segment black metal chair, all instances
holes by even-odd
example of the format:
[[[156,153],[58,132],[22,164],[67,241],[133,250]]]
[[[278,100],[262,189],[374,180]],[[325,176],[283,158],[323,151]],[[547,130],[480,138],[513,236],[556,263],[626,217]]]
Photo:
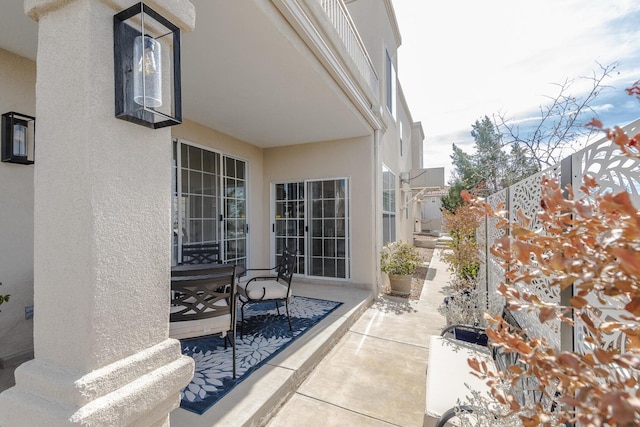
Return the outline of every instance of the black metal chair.
[[[291,297],[291,285],[296,259],[295,254],[285,249],[282,255],[279,263],[276,267],[259,269],[249,269],[246,271],[274,271],[275,275],[252,277],[246,282],[238,283],[238,295],[241,305],[241,328],[240,335],[243,336],[244,328],[244,309],[246,305],[259,302],[272,301],[275,303],[278,314],[280,316],[279,305],[280,302],[284,302],[286,311],[287,318],[290,330],[292,330],[289,309],[289,304]]]
[[[172,269],[171,289],[172,293],[170,315],[170,338],[184,339],[217,334],[225,338],[225,349],[227,339],[232,347],[233,361],[233,378],[236,378],[236,287],[235,266],[215,264],[209,266],[199,265],[189,268],[182,266]]]
[[[211,243],[201,243],[183,244],[182,249],[181,264],[191,265],[198,264],[221,263],[220,254],[220,246],[218,242],[213,242]]]

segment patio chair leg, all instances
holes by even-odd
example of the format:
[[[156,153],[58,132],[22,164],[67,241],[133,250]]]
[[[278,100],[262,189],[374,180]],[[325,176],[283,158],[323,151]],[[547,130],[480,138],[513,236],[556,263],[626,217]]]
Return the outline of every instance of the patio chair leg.
[[[242,304],[241,309],[241,324],[240,329],[241,335],[241,339],[243,338],[244,326],[244,304]]]
[[[233,368],[232,366],[233,372],[233,379],[236,379],[236,338],[235,333],[233,337],[232,348],[232,352],[233,362],[232,361]]]
[[[277,310],[277,314],[280,315],[279,308],[279,306],[278,301],[275,301],[276,308]]]
[[[292,327],[290,317],[288,303],[288,299],[285,303],[286,309],[287,318],[289,325],[290,331],[292,331]]]

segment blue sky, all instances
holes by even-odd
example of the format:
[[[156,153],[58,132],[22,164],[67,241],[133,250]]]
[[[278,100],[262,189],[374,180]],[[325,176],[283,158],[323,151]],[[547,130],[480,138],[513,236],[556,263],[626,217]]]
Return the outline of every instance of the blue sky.
[[[573,79],[572,94],[579,97],[592,84],[581,77],[589,77],[602,66],[618,62],[617,70],[604,82],[607,86],[592,105],[606,126],[625,124],[640,117],[640,102],[627,95],[624,89],[640,78],[640,0],[603,0],[459,0],[452,2],[435,2],[420,0],[393,0],[402,38],[399,54],[398,76],[414,120],[422,122],[425,133],[425,167],[445,167],[447,178],[451,171],[451,144],[455,143],[470,152],[472,147],[471,126],[476,120],[499,112],[518,121],[539,117],[540,107],[557,94],[557,84]]]

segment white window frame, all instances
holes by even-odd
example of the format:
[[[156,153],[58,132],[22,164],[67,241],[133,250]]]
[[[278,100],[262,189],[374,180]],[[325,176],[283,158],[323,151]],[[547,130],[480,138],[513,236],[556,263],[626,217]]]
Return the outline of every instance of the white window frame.
[[[304,237],[304,254],[298,254],[297,256],[304,259],[304,276],[319,280],[342,281],[351,281],[351,269],[352,255],[351,250],[352,246],[351,225],[351,177],[347,176],[332,177],[281,181],[275,181],[270,184],[270,207],[271,229],[270,248],[272,264],[276,261],[276,247],[276,185],[283,184],[290,184],[295,183],[304,185],[304,196],[302,202],[304,206],[304,222],[305,226]],[[345,181],[345,248],[345,277],[319,276],[313,274],[312,263],[311,257],[312,253],[313,236],[311,236],[312,226],[309,221],[312,220],[312,197],[310,191],[310,184],[314,182],[333,181],[339,180]]]
[[[382,233],[383,245],[389,242],[395,242],[397,233],[396,226],[396,175],[383,163],[382,168]],[[392,178],[390,181],[385,179],[385,173]],[[387,203],[385,203],[385,195],[386,199]]]
[[[181,145],[187,145],[219,155],[218,177],[220,192],[218,196],[219,200],[218,214],[222,213],[224,218],[225,203],[224,186],[224,160],[228,158],[244,162],[245,166],[245,176],[244,180],[246,223],[248,226],[251,209],[249,195],[251,194],[250,181],[250,163],[249,159],[230,154],[205,145],[196,143],[192,141],[180,138],[171,138],[177,145],[176,162],[173,166],[172,175],[172,215],[177,211],[177,218],[172,218],[178,225],[178,249],[181,248],[183,242],[182,237],[181,226],[183,222],[183,216],[186,212],[185,209],[177,209],[174,205],[179,201],[173,195],[174,187],[178,190],[178,194],[181,194],[182,184],[182,177],[181,168],[182,158]],[[227,240],[225,227],[224,223],[220,226],[218,240],[220,243],[220,256],[222,260],[226,258],[225,248]],[[249,266],[251,254],[250,234],[247,229],[245,236],[245,263]],[[172,236],[172,264],[177,263],[180,258],[180,249],[175,253]]]

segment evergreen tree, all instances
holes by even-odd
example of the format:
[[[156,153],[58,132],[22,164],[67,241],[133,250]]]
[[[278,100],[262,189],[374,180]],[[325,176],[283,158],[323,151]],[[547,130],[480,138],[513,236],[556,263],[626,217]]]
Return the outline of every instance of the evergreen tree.
[[[492,121],[486,116],[480,121],[476,121],[472,128],[471,135],[475,138],[476,152],[472,157],[473,173],[478,174],[478,184],[484,183],[482,196],[490,195],[503,188],[502,184],[508,168],[508,155],[502,151],[502,137],[497,131]],[[474,189],[479,190],[477,184]]]
[[[454,144],[451,158],[454,169],[448,195],[442,198],[443,209],[453,212],[464,203],[459,192],[466,189],[473,194],[484,197],[494,193],[538,171],[537,164],[527,155],[527,151],[518,145],[513,143],[508,154],[503,149],[502,135],[498,131],[492,120],[486,116],[473,124],[471,133],[475,141],[475,153],[469,154]]]

